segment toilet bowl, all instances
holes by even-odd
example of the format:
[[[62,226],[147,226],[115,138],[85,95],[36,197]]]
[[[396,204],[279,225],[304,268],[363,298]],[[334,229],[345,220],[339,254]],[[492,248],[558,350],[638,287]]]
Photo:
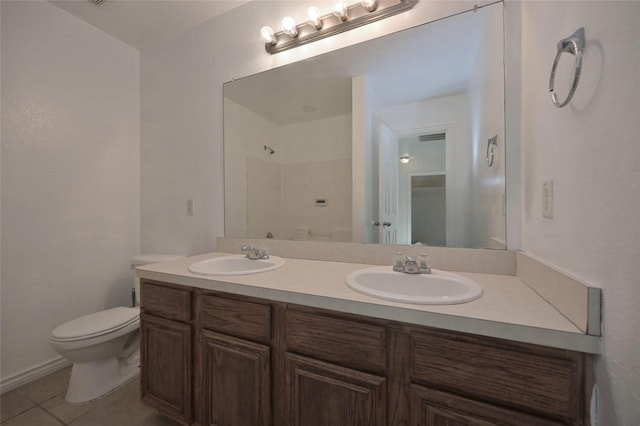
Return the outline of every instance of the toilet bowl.
[[[57,327],[52,331],[49,342],[58,353],[73,363],[72,369],[65,400],[76,404],[88,402],[110,393],[139,374],[139,340],[140,310],[138,305],[134,307],[116,307],[76,318]],[[141,265],[179,259],[185,256],[161,255],[142,255],[132,258],[132,264],[134,268]],[[139,279],[135,278],[134,285],[137,303],[139,303]]]

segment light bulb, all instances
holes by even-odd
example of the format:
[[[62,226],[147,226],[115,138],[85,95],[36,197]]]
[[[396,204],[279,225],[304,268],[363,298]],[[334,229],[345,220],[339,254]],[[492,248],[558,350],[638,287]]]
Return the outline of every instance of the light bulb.
[[[287,16],[282,19],[281,25],[282,23],[283,32],[293,38],[297,37],[298,33],[297,28],[295,22],[293,18],[289,16]]]
[[[370,12],[376,10],[377,6],[377,1],[375,0],[363,0],[362,2],[361,0],[361,5]]]
[[[267,43],[272,44],[272,45],[276,43],[276,39],[272,28],[268,26],[263,26],[260,31],[261,36],[264,42]]]
[[[400,163],[405,164],[409,163],[411,159],[410,155],[408,154],[406,154],[400,157]]]
[[[313,26],[316,30],[320,30],[322,28],[323,24],[319,14],[319,10],[316,6],[312,6],[308,8],[307,12],[308,20],[309,24]]]
[[[346,3],[342,0],[338,0],[334,5],[334,9],[333,11],[334,15],[335,15],[340,18],[341,21],[346,21],[348,18],[347,11],[347,7]]]

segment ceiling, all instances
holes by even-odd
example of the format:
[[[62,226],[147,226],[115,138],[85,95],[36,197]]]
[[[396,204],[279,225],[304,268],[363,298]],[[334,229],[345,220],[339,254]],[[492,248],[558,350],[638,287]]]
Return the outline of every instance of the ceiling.
[[[139,49],[175,35],[246,3],[248,0],[106,0],[99,7],[88,0],[48,0],[53,4],[82,20],[133,47]]]

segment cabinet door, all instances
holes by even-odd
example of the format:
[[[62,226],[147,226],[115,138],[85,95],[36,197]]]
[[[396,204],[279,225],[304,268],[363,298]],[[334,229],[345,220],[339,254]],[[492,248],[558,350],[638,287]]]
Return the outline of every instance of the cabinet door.
[[[271,417],[270,402],[270,350],[268,346],[262,345],[217,333],[204,330],[203,335],[203,360],[205,419],[207,425],[216,426],[266,426],[270,424]]]
[[[282,423],[293,426],[373,426],[386,424],[386,382],[385,378],[288,353],[285,353],[285,375],[288,421]]]
[[[164,414],[184,424],[191,424],[191,367],[192,363],[191,350],[191,325],[185,324],[147,314],[141,314],[141,400]]]
[[[494,426],[498,425],[505,426],[558,426],[562,424],[548,420],[479,402],[418,386],[413,385],[411,390],[412,394],[411,412],[411,426]]]

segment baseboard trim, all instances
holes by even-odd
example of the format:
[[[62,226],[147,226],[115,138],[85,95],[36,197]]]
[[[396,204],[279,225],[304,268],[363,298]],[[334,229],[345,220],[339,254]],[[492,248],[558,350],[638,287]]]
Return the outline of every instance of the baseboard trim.
[[[0,384],[0,394],[3,394],[7,392],[29,383],[54,372],[71,365],[70,361],[63,357],[57,357],[55,358],[1,379]]]

